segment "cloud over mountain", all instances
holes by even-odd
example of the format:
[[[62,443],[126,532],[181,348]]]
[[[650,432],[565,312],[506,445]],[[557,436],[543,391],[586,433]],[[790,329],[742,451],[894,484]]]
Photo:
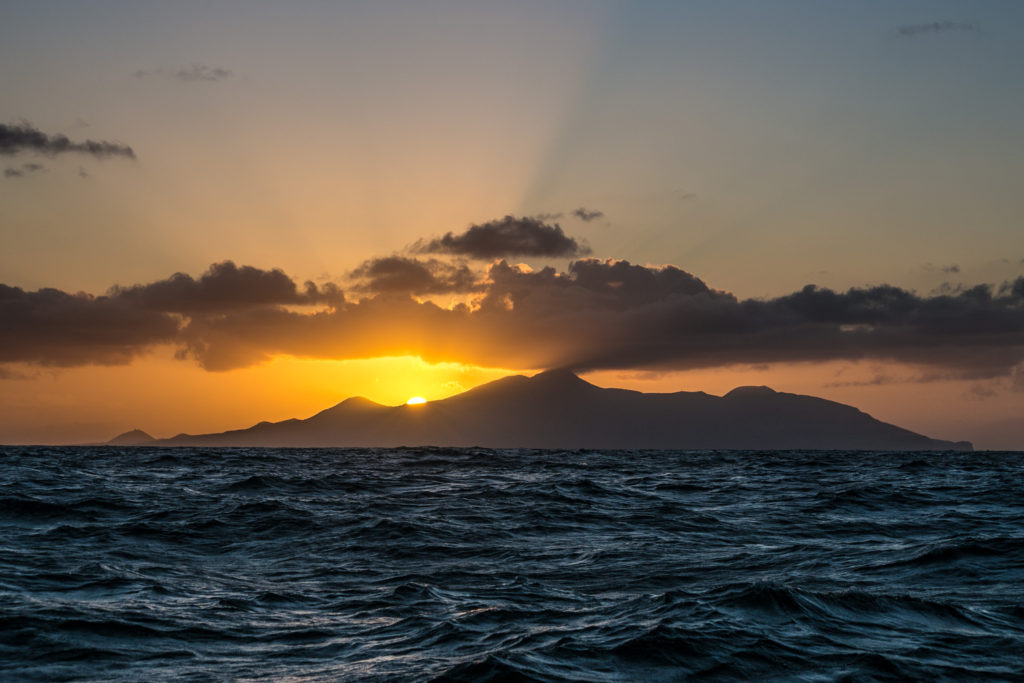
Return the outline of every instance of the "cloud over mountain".
[[[170,343],[208,369],[221,370],[253,364],[277,354],[336,359],[413,354],[430,361],[458,361],[490,367],[600,369],[683,369],[745,363],[875,359],[930,366],[952,377],[1005,377],[1024,360],[1024,277],[997,286],[981,285],[925,296],[889,285],[835,291],[810,285],[787,295],[769,299],[740,299],[675,266],[636,265],[623,260],[577,259],[563,272],[550,267],[535,270],[500,259],[480,274],[459,263],[394,256],[368,260],[350,274],[349,298],[333,285],[298,284],[283,272],[219,262],[198,278],[179,273],[153,283],[111,288],[103,297],[49,290],[30,292],[7,286],[0,289],[0,362],[20,361],[56,365],[126,362],[154,345]],[[461,295],[462,302],[447,308],[412,297],[433,294]]]
[[[998,295],[984,285],[952,295],[922,297],[900,288],[884,286],[837,292],[810,286],[786,296],[766,300],[742,299],[709,288],[697,278],[677,268],[639,266],[622,261],[585,260],[573,263],[567,273],[548,268],[530,273],[501,261],[490,268],[482,295],[475,307],[463,305],[448,309],[406,298],[371,297],[311,316],[293,311],[260,309],[192,320],[184,330],[190,353],[208,367],[229,367],[247,363],[267,352],[331,358],[358,358],[378,355],[417,354],[430,361],[455,360],[483,365],[512,367],[627,368],[637,367],[682,369],[754,362],[781,362],[871,358],[941,366],[961,376],[990,377],[1005,374],[1024,359],[1024,279]]]

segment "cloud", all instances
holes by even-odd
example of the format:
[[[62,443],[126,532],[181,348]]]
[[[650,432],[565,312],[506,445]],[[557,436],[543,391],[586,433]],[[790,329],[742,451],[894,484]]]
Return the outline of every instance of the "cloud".
[[[997,292],[999,296],[1008,296],[1024,300],[1024,277],[1018,277],[1014,282],[1004,282],[998,287]]]
[[[228,314],[241,317],[256,309],[285,311],[287,306],[339,306],[345,301],[341,291],[334,285],[317,286],[309,281],[301,289],[280,270],[263,270],[226,261],[212,265],[198,280],[181,272],[150,284],[127,287],[113,286],[103,297],[82,293],[72,294],[54,289],[27,292],[19,288],[0,285],[0,362],[26,362],[44,365],[69,366],[91,364],[125,364],[158,344],[174,343],[185,348],[190,340],[183,332],[186,325]]]
[[[958,264],[950,264],[937,267],[934,263],[928,263],[924,264],[923,269],[925,272],[930,274],[939,271],[946,274],[958,274],[962,270]]]
[[[453,360],[482,365],[527,368],[566,367],[577,369],[688,369],[746,363],[876,359],[939,367],[943,376],[980,379],[1004,375],[1024,359],[1024,298],[1015,295],[993,296],[991,287],[979,286],[952,296],[922,297],[896,287],[884,286],[837,292],[810,286],[781,298],[743,300],[711,288],[691,274],[671,266],[656,267],[590,259],[572,263],[567,273],[548,268],[530,273],[501,261],[490,268],[483,297],[475,308],[463,305],[448,309],[403,298],[373,297],[314,314],[265,308],[193,319],[183,331],[188,353],[210,370],[237,367],[276,353],[329,358],[353,358],[412,353],[431,361]]]
[[[179,323],[174,317],[164,313],[141,310],[127,302],[108,297],[96,297],[86,294],[71,294],[53,289],[26,292],[19,288],[0,284],[0,362],[30,362],[47,365],[70,366],[89,364],[125,364],[155,344],[174,342],[178,337]]]
[[[187,68],[180,69],[174,73],[174,77],[184,82],[205,81],[220,81],[232,75],[231,71],[227,69],[219,67],[211,67],[201,64],[197,64]]]
[[[899,375],[877,372],[869,379],[861,380],[836,381],[822,385],[828,388],[880,386],[894,384],[921,384],[961,380],[988,379],[992,376],[987,370],[979,371],[961,368],[954,371],[935,371],[935,370]]]
[[[112,142],[87,140],[80,142],[72,142],[66,136],[59,134],[50,136],[27,123],[12,125],[0,124],[0,155],[12,155],[24,150],[50,156],[68,153],[79,153],[88,154],[98,158],[117,156],[135,159],[135,154],[131,147]]]
[[[492,367],[634,370],[680,370],[741,364],[841,360],[895,361],[915,365],[920,382],[930,378],[982,379],[1008,376],[1024,362],[1024,277],[998,287],[982,285],[926,296],[889,285],[835,291],[810,285],[787,295],[769,299],[740,299],[673,265],[640,265],[621,260],[578,259],[563,272],[550,267],[535,271],[500,260],[479,276],[464,265],[395,256],[368,260],[351,274],[358,299],[347,299],[336,286],[299,285],[283,272],[219,262],[197,279],[182,273],[152,283],[112,288],[101,297],[50,290],[26,292],[14,287],[0,287],[0,361],[63,365],[125,362],[158,344],[176,344],[180,358],[191,358],[210,371],[256,364],[276,354],[332,359],[365,358],[387,355],[418,355],[430,362],[453,361]],[[409,294],[467,293],[466,302],[447,308],[410,298]]]
[[[947,21],[935,21],[926,23],[901,25],[895,28],[896,34],[902,37],[913,37],[932,34],[955,32],[964,32],[975,33],[979,30],[976,24],[971,23]]]
[[[1019,296],[993,297],[989,287],[972,288],[954,296],[923,298],[896,287],[855,288],[843,293],[811,287],[771,300],[742,300],[710,288],[693,275],[672,266],[639,266],[623,261],[584,260],[573,263],[567,273],[548,268],[529,273],[500,261],[489,269],[486,292],[476,309],[461,305],[450,310],[408,299],[370,298],[315,315],[264,309],[193,320],[185,330],[189,353],[208,369],[226,369],[275,353],[337,358],[411,353],[434,361],[447,360],[506,367],[571,367],[578,370],[640,368],[685,369],[733,364],[875,358],[941,367],[945,376],[984,378],[1005,374],[1024,359],[1024,302]]]
[[[34,163],[25,163],[18,167],[9,167],[4,170],[4,178],[19,178],[24,177],[30,174],[46,170],[46,167],[40,164]]]
[[[604,216],[603,212],[596,210],[591,211],[581,207],[572,212],[573,215],[585,222],[589,222],[603,217]]]
[[[435,259],[423,260],[398,256],[370,259],[351,273],[350,277],[363,281],[355,287],[357,291],[375,293],[429,294],[470,292],[479,289],[478,278],[466,265],[453,265],[441,262]]]
[[[320,288],[308,281],[301,292],[293,280],[280,270],[263,270],[249,266],[238,267],[231,260],[213,264],[198,280],[179,272],[166,279],[145,285],[127,287],[113,286],[106,295],[113,300],[129,303],[142,310],[190,314],[235,311],[259,306],[337,304],[344,298],[336,286],[330,285]]]
[[[483,309],[499,310],[507,308],[540,316],[570,314],[605,309],[624,311],[667,300],[680,296],[687,297],[699,294],[713,294],[704,282],[692,275],[673,266],[649,267],[634,265],[626,261],[602,261],[595,259],[585,259],[571,263],[567,273],[560,273],[549,267],[535,272],[525,272],[502,261],[493,265],[488,272],[490,284],[481,305]]]
[[[186,82],[214,82],[223,80],[231,76],[233,72],[228,69],[220,67],[212,67],[202,64],[194,64],[189,66],[173,70],[158,69],[148,70],[138,70],[133,74],[136,78],[159,77]]]
[[[558,224],[549,225],[536,218],[506,216],[502,219],[472,226],[459,236],[450,232],[441,237],[425,243],[420,242],[413,246],[413,251],[421,253],[443,253],[465,256],[476,259],[491,259],[509,256],[563,257],[586,255],[590,252],[588,247],[565,235]]]
[[[830,388],[853,387],[879,386],[905,382],[909,380],[897,378],[881,373],[876,373],[872,378],[865,380],[857,380],[835,381],[824,384],[823,387]]]

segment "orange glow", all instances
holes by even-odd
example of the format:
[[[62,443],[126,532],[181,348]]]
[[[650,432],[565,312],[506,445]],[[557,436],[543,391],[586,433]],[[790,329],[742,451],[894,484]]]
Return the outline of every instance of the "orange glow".
[[[57,370],[25,367],[26,380],[0,380],[0,428],[12,443],[77,443],[106,440],[128,429],[139,428],[157,437],[170,437],[180,432],[203,433],[248,427],[262,420],[277,421],[290,418],[305,418],[355,395],[387,405],[402,405],[412,395],[425,395],[436,401],[510,374],[532,374],[532,370],[486,368],[458,363],[428,363],[415,356],[380,357],[372,359],[337,361],[302,359],[282,355],[257,366],[224,372],[208,372],[192,362],[173,360],[173,350],[167,346],[126,366],[90,366]],[[72,412],[76,417],[72,422],[64,417]],[[20,390],[29,384],[34,388],[31,392]]]

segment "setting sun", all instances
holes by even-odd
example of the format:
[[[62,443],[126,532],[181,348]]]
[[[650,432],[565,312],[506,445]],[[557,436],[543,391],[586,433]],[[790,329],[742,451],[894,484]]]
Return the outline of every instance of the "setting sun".
[[[411,398],[405,403],[408,405],[415,405],[424,404],[427,402],[425,398],[419,396],[415,396]]]

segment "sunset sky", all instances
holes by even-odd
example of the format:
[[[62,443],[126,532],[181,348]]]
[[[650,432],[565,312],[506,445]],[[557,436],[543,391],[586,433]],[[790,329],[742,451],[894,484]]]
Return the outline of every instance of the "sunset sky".
[[[415,395],[436,400],[508,374],[568,366],[596,384],[652,391],[701,390],[718,394],[749,383],[834,399],[935,438],[973,441],[977,448],[1024,448],[1024,3],[1016,2],[456,2],[0,2],[0,443],[64,443],[103,440],[136,426],[156,436],[215,431],[312,414],[353,394],[396,405]]]

